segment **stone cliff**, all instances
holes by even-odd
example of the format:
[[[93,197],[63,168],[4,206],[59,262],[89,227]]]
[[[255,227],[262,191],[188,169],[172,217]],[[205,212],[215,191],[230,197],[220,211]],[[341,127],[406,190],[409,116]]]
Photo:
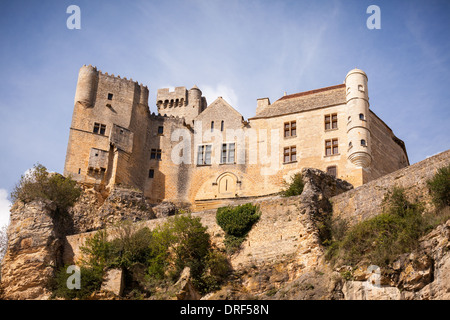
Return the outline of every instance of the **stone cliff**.
[[[401,255],[388,268],[388,272],[381,272],[362,262],[357,269],[332,268],[324,258],[325,249],[322,244],[323,226],[330,215],[345,217],[353,221],[363,220],[380,213],[381,202],[386,190],[397,185],[404,187],[409,196],[431,208],[430,199],[425,182],[440,168],[450,164],[450,150],[408,167],[355,189],[346,182],[332,177],[316,169],[306,169],[302,171],[305,185],[302,195],[287,198],[276,196],[251,200],[260,206],[261,218],[253,227],[238,252],[229,257],[233,272],[220,290],[206,295],[202,299],[437,299],[450,299],[450,242],[450,221],[441,224],[421,238],[415,251]],[[11,211],[11,223],[8,230],[8,249],[2,264],[1,293],[3,299],[48,299],[51,294],[48,284],[54,275],[54,267],[77,262],[80,258],[80,248],[88,237],[98,230],[109,227],[122,220],[129,220],[152,229],[166,221],[170,215],[177,213],[177,209],[168,202],[155,207],[149,204],[140,191],[117,188],[109,192],[85,188],[81,197],[66,216],[55,216],[53,205],[50,201],[36,201],[26,204],[16,202]],[[191,213],[198,217],[211,235],[211,239],[218,248],[223,247],[224,232],[216,223],[215,210]]]

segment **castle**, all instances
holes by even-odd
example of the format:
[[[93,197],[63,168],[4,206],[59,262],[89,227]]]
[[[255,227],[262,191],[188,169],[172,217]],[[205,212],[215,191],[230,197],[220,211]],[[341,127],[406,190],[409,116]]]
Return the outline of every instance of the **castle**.
[[[362,70],[354,69],[347,74],[343,84],[284,96],[271,104],[268,98],[257,99],[256,114],[247,120],[221,97],[208,104],[200,89],[195,86],[188,90],[184,87],[176,87],[173,92],[166,88],[157,90],[157,113],[151,113],[148,104],[149,91],[147,87],[132,80],[104,73],[89,65],[81,67],[78,78],[73,115],[64,170],[64,174],[80,182],[110,188],[115,185],[124,185],[141,190],[151,202],[169,201],[186,204],[198,209],[216,207],[232,199],[264,196],[280,192],[284,182],[305,167],[317,168],[358,186],[409,165],[408,157],[403,141],[397,138],[389,127],[369,108],[368,77]]]

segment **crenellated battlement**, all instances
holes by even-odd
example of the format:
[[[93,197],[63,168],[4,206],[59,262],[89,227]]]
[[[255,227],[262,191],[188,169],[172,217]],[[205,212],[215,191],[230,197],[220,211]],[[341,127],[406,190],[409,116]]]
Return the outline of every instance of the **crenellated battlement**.
[[[83,68],[86,68],[92,72],[97,72],[99,76],[100,75],[114,79],[122,81],[126,81],[126,82],[134,84],[143,88],[149,89],[148,88],[148,87],[142,83],[133,80],[132,78],[122,77],[120,75],[108,74],[108,72],[104,72],[96,67],[90,64],[88,65],[83,65],[82,69]]]

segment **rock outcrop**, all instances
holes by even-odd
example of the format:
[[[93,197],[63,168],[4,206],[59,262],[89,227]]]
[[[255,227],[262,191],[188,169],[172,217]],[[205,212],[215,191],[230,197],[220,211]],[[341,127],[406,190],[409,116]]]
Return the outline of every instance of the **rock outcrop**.
[[[56,209],[55,204],[48,200],[39,200],[26,204],[19,202],[15,204],[11,210],[11,221],[8,230],[8,248],[5,256],[2,262],[2,274],[1,283],[3,290],[3,299],[10,299],[18,300],[29,299],[45,299],[49,298],[51,293],[48,287],[49,282],[53,277],[54,268],[57,264],[62,249],[61,236],[57,231],[61,228],[58,225],[58,217],[53,216]]]

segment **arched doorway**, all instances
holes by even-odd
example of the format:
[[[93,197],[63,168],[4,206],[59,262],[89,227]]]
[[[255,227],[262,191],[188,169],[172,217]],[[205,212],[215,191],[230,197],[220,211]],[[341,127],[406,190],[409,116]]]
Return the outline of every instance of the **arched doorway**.
[[[231,173],[227,172],[220,175],[217,180],[218,190],[218,197],[223,198],[235,197],[235,196],[237,192],[237,184],[238,180],[236,176]]]

